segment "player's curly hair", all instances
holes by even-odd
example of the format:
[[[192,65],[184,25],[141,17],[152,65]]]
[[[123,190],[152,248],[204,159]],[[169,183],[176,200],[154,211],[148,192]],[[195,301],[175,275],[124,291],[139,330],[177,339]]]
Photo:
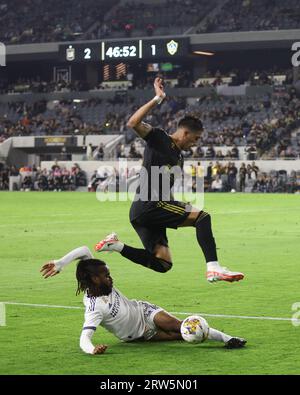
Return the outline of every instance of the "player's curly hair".
[[[203,130],[203,125],[201,119],[196,116],[192,114],[186,114],[184,117],[179,120],[178,124],[178,128],[183,127],[184,127],[195,133],[200,131]]]
[[[88,294],[93,296],[97,294],[97,287],[94,283],[92,279],[93,276],[99,276],[99,267],[103,267],[107,264],[105,262],[97,259],[86,259],[84,260],[80,260],[77,265],[76,274],[76,278],[78,283],[77,287],[76,296],[80,294],[80,292],[87,292]]]

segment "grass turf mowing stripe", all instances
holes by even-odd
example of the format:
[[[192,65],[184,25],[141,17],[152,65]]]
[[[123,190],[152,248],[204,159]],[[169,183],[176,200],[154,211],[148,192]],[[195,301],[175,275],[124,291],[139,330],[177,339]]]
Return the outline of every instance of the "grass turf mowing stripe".
[[[193,315],[197,314],[203,316],[221,318],[231,318],[244,319],[263,320],[286,321],[295,322],[299,324],[300,320],[295,318],[279,317],[257,316],[246,316],[218,314],[214,314],[194,312],[170,312],[170,314],[185,315],[190,316],[188,315]],[[43,304],[33,304],[27,303],[11,302],[2,302],[1,303],[9,305],[25,306],[30,307],[37,307],[52,308],[69,309],[80,310],[84,310],[84,307],[74,306],[53,305]]]

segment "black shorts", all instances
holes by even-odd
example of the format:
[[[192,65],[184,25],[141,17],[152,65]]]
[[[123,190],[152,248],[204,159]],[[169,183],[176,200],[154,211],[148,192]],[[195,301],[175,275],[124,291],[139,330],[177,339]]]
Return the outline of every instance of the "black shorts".
[[[130,220],[132,225],[139,236],[146,250],[147,250],[153,253],[156,245],[159,244],[168,247],[168,239],[166,233],[166,229],[169,228],[177,229],[178,226],[182,224],[189,215],[191,208],[191,204],[177,201],[165,202],[159,201],[157,202],[134,202],[131,207],[130,214]]]

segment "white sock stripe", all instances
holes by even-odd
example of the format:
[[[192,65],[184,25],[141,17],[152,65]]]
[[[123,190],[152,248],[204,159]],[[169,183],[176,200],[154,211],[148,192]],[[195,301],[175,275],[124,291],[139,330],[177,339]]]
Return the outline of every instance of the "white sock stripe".
[[[204,317],[227,318],[249,319],[258,320],[263,320],[284,321],[295,322],[299,323],[300,320],[296,318],[279,317],[259,316],[243,316],[235,315],[217,314],[213,314],[197,312],[170,312],[170,314],[179,315],[186,315],[186,316],[198,314]],[[84,307],[74,306],[53,305],[43,304],[39,304],[23,303],[6,301],[1,303],[5,305],[11,305],[22,306],[33,307],[52,308],[65,309],[84,310]]]

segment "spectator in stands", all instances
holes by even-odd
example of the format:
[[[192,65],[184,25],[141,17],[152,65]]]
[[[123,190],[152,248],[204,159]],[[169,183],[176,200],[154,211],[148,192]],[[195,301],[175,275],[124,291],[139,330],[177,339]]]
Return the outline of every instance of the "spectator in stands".
[[[104,158],[104,145],[105,144],[101,143],[100,144],[94,152],[93,155],[94,160],[103,160]]]
[[[40,172],[36,175],[37,183],[37,187],[39,191],[44,191],[48,190],[47,170],[43,170],[45,171]]]
[[[205,177],[204,176],[204,170],[202,164],[201,166],[201,162],[197,162],[196,171],[196,177],[201,178]]]
[[[31,176],[25,176],[22,183],[21,184],[21,191],[31,191],[33,188],[33,182]]]
[[[224,159],[224,156],[221,150],[218,150],[216,154],[216,159],[220,160]]]
[[[206,159],[214,159],[215,157],[215,151],[212,145],[213,144],[210,144],[207,149],[205,155]]]
[[[207,174],[206,178],[208,183],[210,184],[212,179],[212,171],[213,163],[211,162],[209,162],[207,169]]]
[[[73,183],[75,186],[76,187],[83,187],[87,185],[87,181],[85,172],[83,171],[77,163],[75,163],[72,168],[71,170],[71,174],[73,182]]]
[[[18,176],[19,174],[19,170],[15,167],[17,166],[12,165],[14,166],[11,166],[9,173],[10,176]]]
[[[116,157],[119,158],[124,158],[126,157],[125,153],[125,149],[124,144],[121,144],[121,143],[117,145],[116,150]]]
[[[135,143],[133,143],[130,145],[130,149],[128,157],[132,159],[138,159],[142,158],[142,156],[140,152],[137,152],[136,148]]]
[[[234,144],[231,150],[231,158],[234,159],[238,160],[239,158],[239,151],[236,145],[237,144]]]
[[[254,184],[252,190],[252,192],[266,192],[267,188],[266,180],[264,175],[262,174],[260,174]]]
[[[146,31],[148,36],[152,36],[154,31],[154,24],[150,23],[148,23],[146,27]]]
[[[217,175],[221,175],[222,171],[222,167],[220,163],[217,160],[216,162],[213,166],[212,164],[212,177],[216,178],[214,177]]]
[[[253,145],[251,145],[251,146],[245,149],[245,150],[247,154],[247,159],[250,160],[254,160],[256,159],[257,151],[256,147]]]
[[[223,190],[223,184],[221,179],[219,175],[216,175],[215,179],[212,182],[211,187],[211,191],[214,192],[222,192]]]
[[[196,158],[204,158],[204,152],[201,146],[202,145],[197,145],[197,146],[194,152],[193,157]]]
[[[132,23],[126,23],[124,26],[125,36],[127,37],[131,37],[132,33],[134,27]]]
[[[259,168],[254,161],[253,161],[251,165],[251,168],[252,170],[255,174],[255,178],[257,178],[259,170]]]
[[[234,162],[229,162],[227,170],[228,180],[228,184],[231,191],[235,191],[236,189],[236,176],[238,172],[237,168],[236,167]]]
[[[244,192],[246,183],[246,177],[247,171],[245,163],[243,162],[239,170],[239,191]]]
[[[256,180],[257,176],[256,172],[253,170],[251,165],[249,164],[248,164],[246,169],[247,171],[247,180]]]
[[[94,192],[96,191],[100,181],[97,170],[95,170],[91,178],[90,182],[88,186],[88,191],[90,192]]]
[[[0,162],[0,190],[8,190],[9,188],[9,170],[7,166],[3,165]]]

